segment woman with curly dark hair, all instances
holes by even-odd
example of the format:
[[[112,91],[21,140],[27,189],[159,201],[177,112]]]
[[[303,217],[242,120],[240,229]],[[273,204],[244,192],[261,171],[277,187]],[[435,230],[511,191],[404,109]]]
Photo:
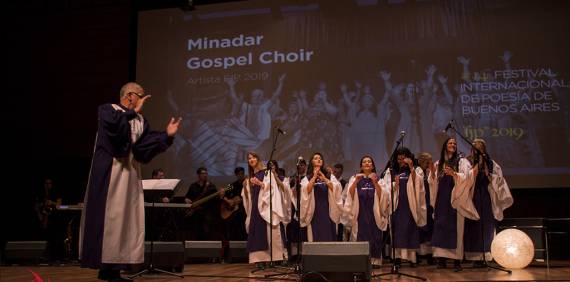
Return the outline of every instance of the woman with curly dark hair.
[[[420,167],[416,165],[417,161],[415,160],[414,156],[408,148],[403,147],[398,149],[392,160],[391,171],[392,182],[395,182],[393,207],[392,222],[393,242],[396,256],[395,263],[400,266],[402,259],[410,262],[411,266],[415,266],[417,261],[416,252],[420,248],[419,231],[419,227],[426,225],[426,212],[425,189],[423,181],[423,172]]]

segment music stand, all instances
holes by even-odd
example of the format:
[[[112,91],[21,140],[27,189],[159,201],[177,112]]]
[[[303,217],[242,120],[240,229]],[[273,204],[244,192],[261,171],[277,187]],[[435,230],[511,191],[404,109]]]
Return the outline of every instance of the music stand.
[[[182,278],[185,276],[157,268],[154,267],[153,260],[154,231],[153,226],[154,219],[155,199],[154,197],[151,197],[150,222],[149,228],[151,232],[149,263],[147,267],[141,271],[130,276],[129,275],[129,279],[134,279],[132,278],[138,277],[146,273],[162,273]],[[143,191],[148,192],[152,194],[156,194],[160,195],[166,193],[171,193],[176,187],[180,181],[180,179],[149,179],[145,180],[142,180]]]

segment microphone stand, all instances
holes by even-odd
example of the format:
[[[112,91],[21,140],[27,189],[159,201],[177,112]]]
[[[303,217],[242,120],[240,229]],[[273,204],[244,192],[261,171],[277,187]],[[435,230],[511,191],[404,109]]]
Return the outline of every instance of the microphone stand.
[[[302,248],[303,236],[302,238],[303,231],[300,224],[301,194],[301,179],[299,173],[299,164],[297,164],[297,171],[296,184],[295,182],[297,195],[296,199],[297,205],[296,211],[298,224],[297,237],[298,235],[297,242],[297,257],[295,269],[298,274],[303,278],[303,271],[301,261],[302,263]]]
[[[391,214],[389,215],[390,229],[391,250],[392,262],[392,266],[390,272],[377,274],[374,275],[370,278],[374,278],[389,275],[397,275],[398,277],[403,276],[421,280],[427,281],[427,278],[422,277],[404,273],[399,272],[399,267],[396,263],[396,257],[394,244],[394,240],[393,219],[392,217],[395,211],[394,208],[394,193],[395,189],[390,182],[391,202]],[[385,168],[381,174],[381,178],[383,178],[387,170],[391,168],[391,160],[393,160],[396,154],[398,148],[402,142],[404,137],[403,133],[400,138],[396,141],[396,145],[387,163]],[[390,178],[394,177],[392,174]],[[397,186],[396,189],[400,189]]]
[[[270,155],[266,169],[266,174],[269,178],[269,202],[270,220],[269,225],[270,223],[269,236],[269,247],[270,259],[269,263],[267,267],[263,267],[252,270],[251,273],[254,273],[258,271],[262,271],[268,269],[276,268],[273,259],[273,214],[272,195],[273,197],[272,190],[272,181],[273,175],[272,171],[273,165],[272,167],[271,161],[276,150],[276,146],[278,138],[280,134],[284,134],[284,131],[280,130],[279,128],[275,128],[274,137],[271,151]],[[282,273],[275,274],[270,274],[264,275],[264,278],[268,278],[279,275],[285,275]]]
[[[486,259],[485,245],[484,226],[484,217],[480,215],[481,225],[481,237],[483,245],[482,252],[483,265],[481,268],[489,269],[494,269],[506,272],[512,275],[512,271],[510,270],[499,267],[489,265]],[[448,127],[444,130],[452,129],[454,133],[461,137],[461,139],[470,145],[471,149],[476,152],[476,156],[482,157],[485,164],[489,162],[488,156],[480,150],[474,146],[472,141],[467,138],[458,131],[453,124],[453,119],[448,125]],[[479,206],[482,207],[482,195],[483,189],[480,189],[479,194]],[[475,181],[474,185],[476,185],[477,176],[475,176]],[[477,166],[479,166],[479,162],[477,162]]]
[[[387,162],[385,167],[381,174],[380,178],[383,178],[386,172],[390,167],[391,169],[391,162],[397,151],[399,146],[402,145],[403,147],[403,142],[405,134],[405,132],[401,132],[401,136],[400,137],[396,142],[396,144],[393,151],[392,152],[388,161]]]
[[[296,213],[299,225],[298,227],[297,234],[298,238],[296,243],[297,247],[297,257],[293,267],[288,268],[292,270],[290,272],[265,275],[265,278],[276,276],[289,275],[291,274],[298,275],[299,279],[297,280],[302,281],[304,277],[304,272],[302,268],[302,229],[300,225],[300,206],[301,190],[300,192],[301,184],[300,186],[301,179],[298,171],[299,161],[296,166],[297,168],[297,175],[295,181],[295,185],[297,193],[297,197],[296,201],[297,203],[297,207],[295,213]]]

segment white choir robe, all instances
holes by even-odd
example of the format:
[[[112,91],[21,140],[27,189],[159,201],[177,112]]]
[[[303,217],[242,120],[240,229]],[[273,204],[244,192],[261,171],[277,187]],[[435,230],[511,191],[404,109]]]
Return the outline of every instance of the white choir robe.
[[[350,196],[349,189],[355,181],[356,177],[352,176],[349,180],[346,189],[346,198],[343,209],[343,214],[341,217],[341,223],[343,223],[346,228],[350,228],[350,241],[354,242],[357,241],[358,235],[358,217],[360,210],[358,191],[355,189],[354,197]],[[377,183],[382,187],[381,191],[380,200],[378,199],[379,195],[375,189],[374,198],[373,211],[376,227],[382,231],[386,231],[389,221],[389,211],[390,205],[389,201],[390,197],[389,185],[384,185],[382,178]],[[372,264],[379,265],[382,263],[382,258],[376,258],[372,257]]]
[[[418,227],[426,226],[427,220],[427,206],[425,198],[424,175],[423,170],[419,167],[415,167],[416,176],[414,181],[412,181],[411,173],[408,179],[406,189],[408,198],[408,202],[412,216]],[[416,255],[417,249],[396,248],[395,251],[396,258],[404,259],[416,263]],[[392,182],[390,170],[387,170],[382,183],[388,187],[384,188],[389,191]],[[399,187],[393,187],[394,195],[394,211],[397,211],[399,200]],[[389,211],[391,216],[392,209],[390,206]],[[391,200],[391,193],[388,194]],[[393,201],[389,201],[390,205]]]
[[[464,255],[463,244],[464,221],[465,217],[469,217],[469,215],[466,211],[475,209],[472,202],[468,200],[469,191],[472,186],[470,182],[471,166],[468,160],[462,157],[459,162],[459,170],[455,179],[455,184],[452,190],[451,199],[451,204],[453,208],[457,210],[457,245],[456,249],[449,249],[433,247],[433,257],[443,257],[453,259],[462,260]],[[437,196],[438,184],[438,160],[434,164],[436,168],[435,176],[432,180],[432,171],[428,177],[430,193],[430,203],[435,210]]]
[[[291,188],[290,184],[290,180],[289,177],[285,177],[285,181],[287,182],[286,187],[289,189],[285,189],[285,193],[286,193],[291,205],[289,205],[289,211],[292,212],[291,206],[292,204],[296,211],[298,209],[297,204],[297,197],[294,192],[293,190],[297,188]],[[291,215],[294,219],[298,221],[297,214],[295,213],[296,214],[291,214]],[[286,224],[290,223],[291,222],[287,222]]]
[[[283,187],[281,188],[277,187],[281,193],[282,197],[283,215],[284,217],[281,222],[284,226],[285,227],[290,223],[292,215],[292,210],[291,206],[293,202],[294,199],[291,190],[290,185],[290,181],[289,177],[284,177],[284,180],[282,181]]]
[[[272,208],[272,213],[270,211],[270,189],[261,189],[259,194],[258,203],[258,209],[262,218],[267,222],[267,239],[273,250],[272,257],[269,249],[262,251],[249,252],[249,263],[264,262],[273,260],[274,261],[287,259],[286,249],[282,241],[280,223],[288,224],[291,217],[291,199],[288,193],[283,192],[278,186],[273,173],[272,174],[271,184]],[[249,180],[246,179],[241,195],[246,213],[245,229],[249,233],[249,229],[252,207],[251,197]],[[263,182],[266,187],[270,187],[270,180],[269,173],[266,173]],[[285,191],[290,190],[287,178],[283,182]],[[270,230],[270,219],[272,224],[271,231]],[[270,240],[270,232],[272,235]],[[272,219],[269,215],[272,214]]]
[[[307,227],[307,238],[309,242],[313,242],[313,237],[311,223],[314,214],[315,206],[314,188],[309,194],[307,191],[307,187],[309,183],[308,176],[302,179],[301,184],[301,206],[300,215],[301,213],[300,224],[301,227]],[[343,209],[342,198],[342,188],[340,183],[332,173],[330,179],[333,186],[332,192],[328,190],[329,215],[332,221],[338,226]]]
[[[79,255],[82,267],[116,269],[127,269],[129,265],[142,263],[144,259],[144,203],[141,176],[140,164],[149,162],[158,154],[165,151],[172,143],[174,137],[169,137],[165,132],[151,131],[148,123],[144,117],[133,110],[117,104],[105,104],[98,107],[98,128],[87,188],[85,194],[84,206],[81,218],[79,240]]]
[[[503,220],[503,211],[513,204],[513,198],[511,194],[510,189],[503,176],[502,169],[493,159],[493,171],[491,174],[491,180],[488,186],[489,194],[491,198],[492,210],[495,220],[499,221]],[[480,218],[473,202],[473,198],[475,190],[475,182],[477,175],[470,173],[467,180],[467,184],[471,186],[468,194],[462,194],[461,197],[468,197],[468,199],[461,199],[461,201],[469,201],[471,205],[465,205],[460,207],[466,215],[466,217],[472,220],[479,220]],[[483,260],[481,253],[473,252],[466,252],[464,257],[468,260]],[[489,261],[492,260],[492,256],[490,252],[485,252],[485,259]]]
[[[432,251],[431,240],[429,241],[424,243],[420,243],[420,249],[418,250],[418,254],[423,256],[432,254]],[[429,175],[429,170],[426,170],[424,173],[424,178],[426,173]],[[424,190],[427,189],[429,190],[429,184],[428,182],[428,187],[425,187],[425,183],[424,186]],[[433,218],[433,209],[432,211],[432,220]],[[427,209],[428,205],[426,202],[426,207]],[[427,214],[426,212],[426,216],[427,218]],[[427,226],[427,222],[426,220],[426,224]],[[430,198],[431,200],[431,195]],[[432,232],[433,234],[433,229]],[[420,239],[421,241],[421,236]]]

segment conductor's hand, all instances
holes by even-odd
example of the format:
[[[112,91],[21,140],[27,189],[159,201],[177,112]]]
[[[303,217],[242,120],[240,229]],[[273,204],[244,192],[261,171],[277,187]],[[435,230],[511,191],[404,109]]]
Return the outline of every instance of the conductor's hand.
[[[167,124],[166,132],[169,137],[173,137],[177,132],[179,128],[182,118],[178,117],[177,119],[173,118],[171,118],[171,119],[168,125]]]
[[[141,98],[136,101],[135,109],[134,107],[134,109],[136,113],[140,113],[144,104],[151,96],[152,95],[148,95]]]

